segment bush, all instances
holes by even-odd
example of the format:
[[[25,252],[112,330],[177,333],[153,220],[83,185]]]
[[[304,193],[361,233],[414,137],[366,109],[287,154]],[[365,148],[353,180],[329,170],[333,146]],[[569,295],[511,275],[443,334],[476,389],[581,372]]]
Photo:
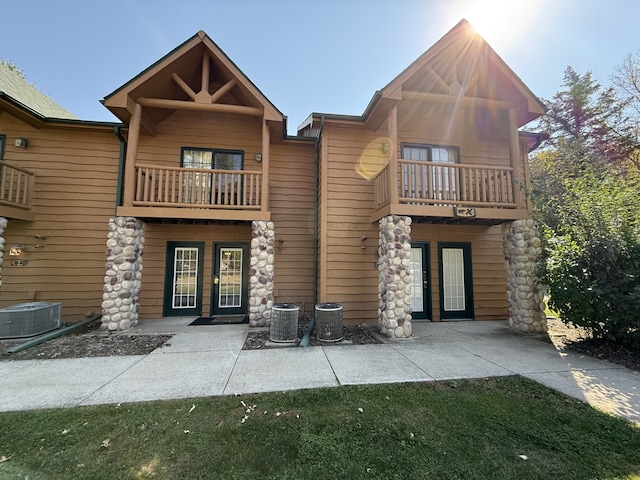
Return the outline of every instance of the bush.
[[[560,226],[554,230],[547,229],[543,281],[549,286],[551,295],[550,306],[560,314],[563,321],[588,328],[593,338],[622,344],[636,351],[640,351],[640,261],[639,200],[634,188],[612,176],[602,179],[586,174],[583,178],[575,181],[569,189],[568,200]]]

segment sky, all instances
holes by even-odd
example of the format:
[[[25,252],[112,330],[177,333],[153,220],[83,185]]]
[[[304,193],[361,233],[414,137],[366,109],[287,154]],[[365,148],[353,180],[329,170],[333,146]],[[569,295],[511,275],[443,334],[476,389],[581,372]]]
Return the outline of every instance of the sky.
[[[4,0],[0,27],[0,58],[14,62],[37,88],[83,120],[118,121],[99,101],[202,29],[288,119],[289,135],[313,112],[360,115],[375,94],[464,17],[536,95],[549,100],[561,88],[563,73],[568,65],[580,73],[592,72],[594,78],[603,85],[610,85],[610,77],[628,54],[640,52],[640,0],[207,0]]]

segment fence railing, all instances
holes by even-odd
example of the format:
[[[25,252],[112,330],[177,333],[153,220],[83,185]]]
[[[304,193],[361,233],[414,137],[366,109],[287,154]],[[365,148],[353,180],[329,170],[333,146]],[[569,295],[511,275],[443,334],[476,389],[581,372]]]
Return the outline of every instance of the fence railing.
[[[517,208],[513,183],[513,169],[509,167],[502,167],[417,161],[398,159],[398,200],[400,204],[425,205],[512,208]],[[379,208],[389,203],[391,187],[389,180],[388,165],[374,180],[374,195],[375,207]]]
[[[0,204],[27,210],[32,207],[34,183],[35,176],[32,172],[0,161]]]
[[[262,185],[262,173],[249,171],[165,167],[142,164],[136,164],[136,177],[133,206],[152,206],[196,208],[239,209],[253,210],[261,209]]]

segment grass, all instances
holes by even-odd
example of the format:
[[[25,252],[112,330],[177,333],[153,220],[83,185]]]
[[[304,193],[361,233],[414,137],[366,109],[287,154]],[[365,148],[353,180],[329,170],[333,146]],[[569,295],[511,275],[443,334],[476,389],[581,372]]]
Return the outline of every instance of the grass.
[[[490,379],[389,385],[356,386],[277,393],[39,411],[0,413],[0,478],[33,479],[235,479],[418,479],[422,478],[449,479],[640,479],[640,429],[621,419],[605,415],[580,402],[521,377],[503,377]]]

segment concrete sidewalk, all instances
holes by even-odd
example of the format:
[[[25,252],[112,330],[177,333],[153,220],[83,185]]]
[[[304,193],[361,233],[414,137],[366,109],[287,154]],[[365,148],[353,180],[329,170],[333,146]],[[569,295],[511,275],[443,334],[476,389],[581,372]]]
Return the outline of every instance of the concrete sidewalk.
[[[177,333],[168,344],[148,355],[46,360],[0,361],[0,411],[8,411],[145,401],[288,390],[346,385],[443,380],[519,374],[587,402],[595,407],[640,423],[640,373],[606,362],[571,352],[561,352],[541,336],[520,334],[508,328],[506,322],[470,322],[414,324],[414,337],[406,340],[386,340],[382,345],[332,345],[301,348],[277,348],[261,350],[241,350],[249,328],[245,325],[187,326],[189,319],[166,319],[142,324],[135,329],[140,332]]]

